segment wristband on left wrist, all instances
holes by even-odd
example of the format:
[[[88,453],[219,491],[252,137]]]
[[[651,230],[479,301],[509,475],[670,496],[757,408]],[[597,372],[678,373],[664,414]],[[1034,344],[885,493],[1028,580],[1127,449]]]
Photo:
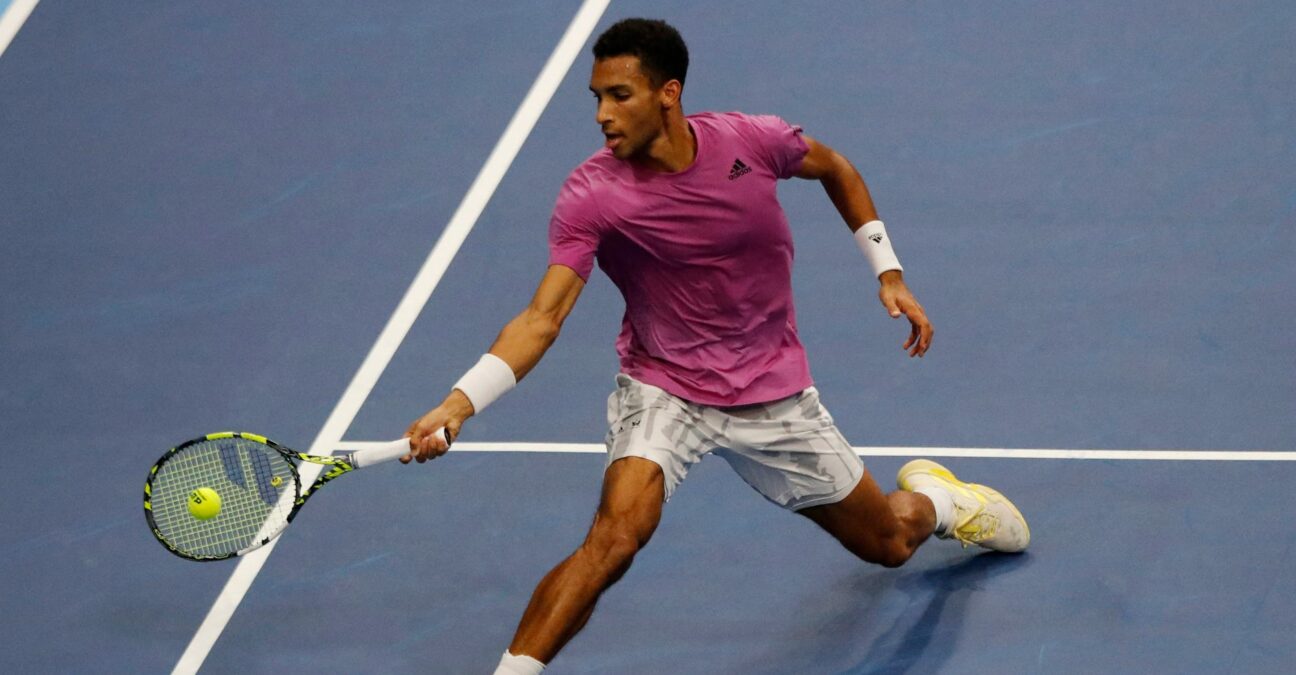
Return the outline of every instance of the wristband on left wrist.
[[[903,270],[893,249],[889,237],[886,232],[884,223],[879,220],[874,220],[861,225],[854,233],[854,237],[863,254],[873,268],[875,277],[879,277],[885,272],[893,270],[898,271]]]

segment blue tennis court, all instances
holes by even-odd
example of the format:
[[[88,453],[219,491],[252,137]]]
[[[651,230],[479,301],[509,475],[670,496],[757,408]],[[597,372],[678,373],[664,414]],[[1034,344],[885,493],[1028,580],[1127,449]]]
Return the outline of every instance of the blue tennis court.
[[[609,280],[596,271],[554,349],[515,392],[469,423],[454,452],[426,466],[385,466],[330,485],[254,568],[246,560],[197,565],[167,554],[145,528],[139,501],[147,467],[171,445],[209,431],[251,430],[298,449],[389,441],[436,402],[529,298],[546,265],[547,219],[564,176],[601,144],[588,91],[590,37],[624,16],[662,17],[681,29],[692,53],[684,109],[776,113],[850,157],[867,181],[938,335],[927,358],[908,360],[899,349],[908,329],[883,315],[871,275],[819,185],[791,180],[779,190],[797,241],[797,319],[824,402],[884,489],[908,457],[931,456],[1010,495],[1031,522],[1034,543],[1023,556],[999,556],[932,540],[900,570],[863,565],[807,521],[767,504],[720,461],[704,460],[670,502],[654,539],[547,673],[1286,673],[1296,658],[1292,510],[1285,489],[1296,480],[1296,46],[1296,6],[1286,2],[872,3],[507,2],[74,2],[43,0],[0,53],[0,434],[6,459],[3,672],[184,672],[489,673],[506,647],[536,581],[581,541],[596,506],[623,302]],[[30,0],[0,0],[7,17]],[[428,294],[401,305],[417,281]],[[553,98],[535,95],[550,72]]]

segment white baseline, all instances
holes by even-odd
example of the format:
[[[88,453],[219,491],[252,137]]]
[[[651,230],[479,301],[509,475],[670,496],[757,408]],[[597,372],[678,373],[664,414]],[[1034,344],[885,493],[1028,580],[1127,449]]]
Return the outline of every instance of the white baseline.
[[[852,448],[862,456],[934,457],[1020,459],[1117,460],[1202,461],[1296,461],[1296,451],[1190,450],[1059,449],[1031,449],[940,447],[912,447],[864,446]],[[602,443],[473,442],[459,442],[454,444],[452,452],[586,453],[602,454],[607,451]],[[345,441],[333,446],[338,450],[352,451],[379,447],[385,443],[360,441]]]

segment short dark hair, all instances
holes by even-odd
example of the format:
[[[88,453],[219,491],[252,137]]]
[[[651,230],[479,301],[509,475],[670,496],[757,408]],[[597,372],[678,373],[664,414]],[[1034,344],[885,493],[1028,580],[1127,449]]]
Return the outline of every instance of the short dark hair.
[[[640,18],[628,18],[617,22],[600,35],[593,47],[593,54],[596,60],[625,55],[631,55],[639,58],[642,69],[654,88],[658,88],[673,78],[684,84],[688,66],[688,53],[686,45],[678,31],[664,21]]]

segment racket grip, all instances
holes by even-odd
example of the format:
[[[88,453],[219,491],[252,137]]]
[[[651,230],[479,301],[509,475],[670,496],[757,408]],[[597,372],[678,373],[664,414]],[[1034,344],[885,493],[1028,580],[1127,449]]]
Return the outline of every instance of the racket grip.
[[[375,448],[357,451],[351,454],[350,462],[354,468],[358,469],[394,460],[410,453],[409,438],[402,438],[384,444]],[[441,440],[446,440],[445,429],[441,428],[434,432]]]

